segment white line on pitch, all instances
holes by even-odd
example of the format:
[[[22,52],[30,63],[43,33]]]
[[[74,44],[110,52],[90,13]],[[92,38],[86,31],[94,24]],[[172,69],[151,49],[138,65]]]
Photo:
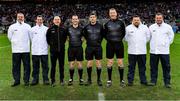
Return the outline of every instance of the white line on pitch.
[[[101,92],[99,92],[98,95],[98,101],[105,101],[105,98],[103,93]]]
[[[0,49],[10,47],[10,45],[8,45],[6,46],[0,47]]]

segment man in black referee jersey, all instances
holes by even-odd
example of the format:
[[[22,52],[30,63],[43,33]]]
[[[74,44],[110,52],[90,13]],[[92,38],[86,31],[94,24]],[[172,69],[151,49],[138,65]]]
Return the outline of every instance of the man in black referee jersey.
[[[107,87],[110,87],[112,84],[112,77],[111,79],[112,73],[112,68],[114,60],[114,55],[116,55],[120,77],[120,84],[123,88],[125,86],[124,79],[123,81],[124,69],[123,61],[124,55],[124,48],[122,40],[124,38],[125,34],[125,24],[120,20],[118,18],[116,9],[112,8],[108,10],[110,11],[109,12],[110,20],[104,25],[105,29],[105,36],[107,41],[106,50],[106,56],[108,60],[107,63],[107,68],[108,76]]]
[[[86,85],[91,85],[92,83],[91,77],[93,62],[94,57],[96,60],[97,78],[97,82],[98,86],[102,86],[101,77],[100,79],[102,64],[101,65],[102,53],[102,48],[101,44],[103,37],[103,26],[100,25],[96,20],[97,20],[97,16],[95,12],[92,12],[89,17],[89,19],[90,23],[84,28],[84,36],[86,40],[87,45],[85,53],[86,57],[85,55],[87,62],[87,67],[88,79],[86,83]]]
[[[67,28],[67,33],[69,37],[69,42],[68,55],[68,59],[70,67],[69,69],[70,77],[68,84],[69,86],[73,84],[73,79],[74,71],[75,61],[77,61],[78,67],[79,81],[79,85],[83,85],[83,81],[82,77],[83,71],[82,65],[83,57],[82,39],[83,33],[82,34],[82,29],[79,25],[79,19],[77,15],[72,15],[72,16],[71,20],[72,24],[71,26]]]

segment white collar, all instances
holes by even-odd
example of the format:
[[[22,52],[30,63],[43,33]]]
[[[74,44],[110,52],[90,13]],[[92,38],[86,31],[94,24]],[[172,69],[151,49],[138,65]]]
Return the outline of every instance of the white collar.
[[[156,23],[155,22],[156,26],[161,27],[163,24],[164,26],[164,21],[159,25]]]
[[[20,24],[21,23],[17,21],[15,22],[20,25],[25,24],[24,23],[24,22],[25,21],[21,22],[22,23]]]
[[[36,25],[37,27],[41,27],[45,25],[42,24],[39,26],[37,23]]]
[[[138,27],[139,28],[140,28],[142,24],[141,21]],[[132,26],[136,28],[138,28],[133,24],[132,22]]]

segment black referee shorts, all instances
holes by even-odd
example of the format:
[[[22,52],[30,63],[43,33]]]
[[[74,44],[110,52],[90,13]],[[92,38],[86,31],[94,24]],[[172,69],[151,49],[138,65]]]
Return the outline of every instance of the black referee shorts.
[[[124,47],[123,42],[118,42],[114,43],[110,42],[107,42],[106,47],[106,58],[110,59],[114,58],[114,55],[116,55],[116,58],[124,58]]]
[[[68,61],[75,61],[75,60],[79,61],[83,61],[83,49],[80,45],[80,47],[71,47],[71,45],[68,49]]]
[[[93,47],[87,46],[85,52],[86,61],[87,60],[93,60],[95,56],[96,61],[97,60],[101,60],[102,58],[102,47],[101,46]]]

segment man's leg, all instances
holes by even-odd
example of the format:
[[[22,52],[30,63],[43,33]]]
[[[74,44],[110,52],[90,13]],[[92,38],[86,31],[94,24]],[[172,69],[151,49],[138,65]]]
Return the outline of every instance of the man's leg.
[[[161,65],[162,63],[163,75],[165,87],[170,88],[171,88],[170,83],[171,76],[170,75],[170,68],[171,68],[170,64],[170,60],[169,55],[160,55]]]
[[[135,69],[136,65],[137,57],[136,55],[132,55],[128,54],[129,67],[128,65],[129,69],[128,70],[128,86],[132,86],[133,84],[134,79]]]
[[[115,59],[108,59],[107,62],[107,68],[108,76],[107,87],[110,87],[112,84],[112,68],[114,60]]]
[[[87,63],[87,70],[88,78],[86,86],[87,85],[93,84],[92,83],[91,75],[92,73],[93,60],[88,60]]]
[[[58,54],[54,52],[49,53],[51,54],[51,75],[50,73],[51,77],[51,82],[52,86],[54,86],[55,80],[56,67],[56,63]]]
[[[107,70],[108,76],[107,87],[110,87],[112,84],[112,68],[114,61],[114,53],[115,55],[114,45],[108,42],[107,41],[106,47],[106,51],[107,65]]]
[[[24,80],[25,86],[28,86],[29,85],[30,73],[31,72],[30,65],[30,53],[24,53],[22,54],[22,58],[24,69]]]
[[[75,48],[73,47],[69,47],[68,50],[68,56],[69,66],[69,70],[70,78],[68,84],[69,86],[73,84],[74,68],[75,64],[75,53],[76,55]]]
[[[102,47],[100,46],[101,47],[96,47],[95,50],[95,54],[96,64],[97,78],[97,82],[98,86],[102,86],[101,77],[102,66],[101,62],[102,56],[103,52],[102,54],[103,50],[102,52]]]
[[[31,85],[35,85],[39,83],[39,75],[40,61],[40,57],[35,55],[32,55],[33,69],[32,75],[33,79]]]
[[[141,84],[146,85],[147,85],[146,72],[146,55],[138,55],[138,61],[139,73]]]
[[[69,70],[70,78],[68,84],[68,85],[72,85],[73,83],[74,70],[74,67],[75,61],[70,61],[69,63],[70,67]]]
[[[120,84],[123,88],[125,86],[124,75],[124,69],[123,58],[120,59],[120,58],[117,59],[118,63],[118,67],[120,78]]]
[[[83,58],[83,49],[84,48],[80,47],[76,49],[76,54],[77,52],[76,57],[76,58],[78,66],[79,82],[79,85],[83,85],[84,83],[83,84],[84,81],[82,77],[83,73],[83,67],[82,63],[84,59]]]
[[[96,69],[97,73],[97,82],[98,86],[102,86],[101,78],[101,74],[102,68],[101,60],[96,60],[96,64],[97,70]]]
[[[78,65],[78,69],[79,79],[79,85],[83,85],[84,80],[83,79],[82,77],[83,73],[82,61],[77,61]]]
[[[20,76],[21,72],[20,74],[21,66],[21,54],[19,53],[13,53],[12,56],[12,61],[13,65],[12,70],[14,81],[14,82],[11,86],[13,87],[19,85],[20,83]]]
[[[91,47],[86,47],[85,55],[87,62],[87,71],[88,77],[87,81],[85,85],[87,86],[92,84],[91,76],[93,63],[93,48]]]
[[[125,86],[124,77],[124,66],[123,62],[124,54],[124,47],[123,42],[121,42],[116,44],[115,45],[115,52],[117,59],[119,72],[120,78],[120,84],[123,88]]]
[[[63,87],[64,85],[64,65],[65,53],[65,49],[61,49],[61,51],[59,53],[59,58],[58,56],[59,64],[59,69],[60,79],[60,83]]]
[[[150,68],[151,74],[151,84],[149,85],[155,86],[157,82],[158,70],[159,56],[160,55],[150,54],[150,64],[151,70]]]
[[[43,82],[45,85],[49,85],[49,81],[48,74],[49,70],[48,63],[48,55],[42,55],[41,57],[42,71],[43,78]]]

